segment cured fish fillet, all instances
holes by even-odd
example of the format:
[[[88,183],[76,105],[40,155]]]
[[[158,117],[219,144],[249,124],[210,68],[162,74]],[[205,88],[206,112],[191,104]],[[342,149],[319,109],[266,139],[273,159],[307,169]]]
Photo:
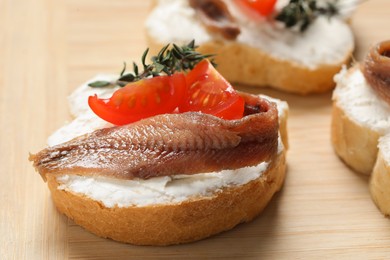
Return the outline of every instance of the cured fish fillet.
[[[237,120],[225,120],[211,115],[195,112],[191,112],[180,114],[164,114],[141,120],[128,125],[101,129],[89,134],[81,136],[70,141],[56,146],[50,147],[29,156],[35,167],[45,181],[48,174],[100,175],[120,179],[129,179],[138,178],[147,179],[153,177],[181,174],[192,174],[232,169],[256,165],[263,161],[269,161],[277,154],[278,140],[278,115],[276,105],[264,99],[250,95],[243,95],[247,102],[244,118]]]

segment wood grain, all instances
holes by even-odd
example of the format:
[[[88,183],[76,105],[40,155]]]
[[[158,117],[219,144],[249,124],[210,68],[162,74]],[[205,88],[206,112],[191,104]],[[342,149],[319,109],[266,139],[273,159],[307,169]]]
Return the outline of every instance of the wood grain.
[[[124,60],[128,61],[137,60],[146,46],[143,30],[143,23],[150,5],[149,1],[106,0],[60,0],[54,1],[34,0],[12,1],[0,0],[0,163],[1,167],[0,180],[0,259],[121,259],[188,258],[289,259],[293,258],[314,259],[324,258],[369,259],[384,259],[390,257],[390,220],[383,217],[372,203],[368,190],[367,178],[350,171],[335,155],[330,144],[330,129],[331,94],[303,97],[250,88],[240,88],[253,93],[263,92],[288,101],[291,109],[289,122],[290,148],[288,155],[288,176],[283,189],[273,200],[264,213],[252,223],[241,225],[233,230],[196,243],[163,248],[131,246],[96,237],[85,231],[58,213],[53,206],[46,185],[27,160],[29,152],[35,152],[44,147],[47,136],[66,121],[70,119],[65,98],[74,88],[97,73],[116,73]],[[378,41],[390,38],[390,0],[371,0],[361,5],[353,17],[351,24],[356,36],[357,48],[355,58],[360,61],[370,45]]]

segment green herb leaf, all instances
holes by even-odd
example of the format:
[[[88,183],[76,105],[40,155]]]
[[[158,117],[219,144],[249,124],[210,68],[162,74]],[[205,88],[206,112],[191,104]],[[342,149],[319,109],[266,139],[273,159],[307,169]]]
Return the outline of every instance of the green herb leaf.
[[[125,81],[130,82],[134,81],[135,77],[132,73],[128,73],[124,75],[119,78],[118,81]]]
[[[160,73],[164,70],[165,66],[163,64],[155,63],[154,62],[155,70],[157,73]]]
[[[124,62],[124,65],[122,71],[120,73],[121,78],[122,77],[126,70],[126,62]]]
[[[139,76],[139,72],[137,64],[134,62],[133,63],[133,68],[134,74],[137,78]]]
[[[142,63],[142,64],[145,70],[147,67],[146,62],[146,58],[149,51],[149,48],[147,48],[143,54],[141,59]]]
[[[308,27],[318,16],[323,15],[330,17],[338,14],[339,11],[337,5],[338,0],[328,0],[325,6],[317,6],[317,0],[290,0],[289,4],[284,7],[275,18],[277,20],[284,23],[287,28],[298,26],[301,32],[306,30]]]
[[[105,87],[111,85],[111,82],[107,81],[94,81],[96,82],[92,82],[87,85],[94,88],[98,88]]]

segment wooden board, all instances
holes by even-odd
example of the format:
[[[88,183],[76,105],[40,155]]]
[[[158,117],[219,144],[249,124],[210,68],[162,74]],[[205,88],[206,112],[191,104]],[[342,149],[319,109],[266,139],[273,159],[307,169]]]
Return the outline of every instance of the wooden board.
[[[0,0],[0,166],[0,259],[109,259],[130,258],[147,259],[160,257],[168,259],[179,258],[238,258],[289,259],[293,258],[316,259],[320,258],[383,259],[390,257],[390,220],[383,217],[371,201],[367,185],[368,179],[349,170],[335,155],[330,144],[330,128],[331,94],[303,97],[249,88],[243,89],[255,93],[263,92],[287,100],[291,108],[289,124],[290,149],[288,153],[288,175],[283,189],[273,200],[261,216],[251,223],[241,225],[229,232],[195,243],[164,248],[131,246],[99,238],[85,231],[58,213],[53,206],[47,187],[28,161],[29,152],[35,152],[44,147],[47,136],[70,118],[65,98],[76,86],[100,72],[117,73],[123,61],[137,60],[146,46],[142,25],[149,7],[149,1],[110,0],[66,0],[48,1],[38,0],[10,1]],[[390,38],[390,0],[372,0],[361,5],[353,17],[351,24],[356,35],[357,48],[355,59],[360,60],[370,45],[378,41]]]

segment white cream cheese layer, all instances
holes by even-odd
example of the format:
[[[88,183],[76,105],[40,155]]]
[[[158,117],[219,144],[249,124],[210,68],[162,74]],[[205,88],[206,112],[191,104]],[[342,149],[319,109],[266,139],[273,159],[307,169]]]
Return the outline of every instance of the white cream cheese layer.
[[[98,75],[83,84],[71,93],[68,98],[69,107],[74,120],[59,129],[50,136],[47,141],[49,146],[53,146],[70,140],[81,135],[92,132],[98,129],[113,126],[113,125],[105,121],[92,112],[88,104],[88,97],[96,94],[101,98],[109,98],[118,87],[93,88],[88,86],[89,82],[100,81],[115,81],[118,77],[114,75]]]
[[[333,98],[339,107],[352,119],[356,122],[362,125],[377,131],[382,135],[390,132],[390,105],[383,101],[368,84],[360,69],[356,68],[351,72],[348,72],[344,67],[341,72],[334,77],[337,84],[335,91],[334,89]]]
[[[160,204],[179,203],[190,198],[195,198],[199,196],[211,196],[224,187],[236,186],[245,184],[261,176],[263,172],[267,169],[269,163],[263,162],[256,166],[242,168],[235,170],[226,170],[218,172],[207,173],[191,175],[176,175],[172,177],[158,177],[145,180],[138,179],[132,180],[120,180],[101,177],[87,177],[72,175],[64,175],[57,178],[60,185],[57,189],[80,193],[90,198],[101,202],[107,207],[111,207],[144,206]]]
[[[341,63],[354,48],[354,43],[352,31],[346,23],[338,17],[329,18],[324,16],[318,18],[302,33],[296,30],[287,29],[279,23],[273,21],[269,21],[264,18],[260,19],[251,19],[239,9],[233,1],[225,1],[231,13],[235,18],[241,30],[241,32],[235,41],[244,44],[257,48],[270,55],[282,60],[286,60],[314,69],[322,65]],[[190,40],[195,39],[197,44],[200,44],[214,40],[225,40],[214,34],[210,34],[197,18],[194,9],[190,7],[188,1],[184,0],[158,0],[156,6],[150,14],[146,22],[146,29],[153,39],[164,44],[174,42],[178,44],[188,43]],[[282,7],[278,4],[277,8]]]
[[[71,175],[62,175],[57,178],[59,185],[58,189],[64,190],[81,194],[95,200],[100,201],[107,207],[146,206],[156,204],[160,204],[179,203],[190,198],[195,198],[201,196],[212,196],[217,191],[226,187],[242,185],[260,177],[268,166],[268,162],[263,162],[256,166],[240,168],[235,170],[225,170],[218,172],[206,173],[191,175],[177,175],[169,177],[159,177],[146,180],[139,179],[131,180],[120,180],[97,176],[91,177]],[[96,94],[99,96],[110,97],[116,88],[93,88],[86,86],[89,82],[97,80],[112,80],[115,76],[107,75],[99,75],[82,85],[69,96],[69,102],[72,113],[75,117],[73,121],[58,130],[49,137],[48,142],[49,146],[51,146],[68,141],[83,134],[89,133],[102,128],[112,126],[95,115],[89,108],[87,102],[89,96]],[[278,105],[279,116],[287,112],[288,107],[286,102],[269,98]],[[282,143],[279,138],[278,152],[282,152],[284,148]]]

